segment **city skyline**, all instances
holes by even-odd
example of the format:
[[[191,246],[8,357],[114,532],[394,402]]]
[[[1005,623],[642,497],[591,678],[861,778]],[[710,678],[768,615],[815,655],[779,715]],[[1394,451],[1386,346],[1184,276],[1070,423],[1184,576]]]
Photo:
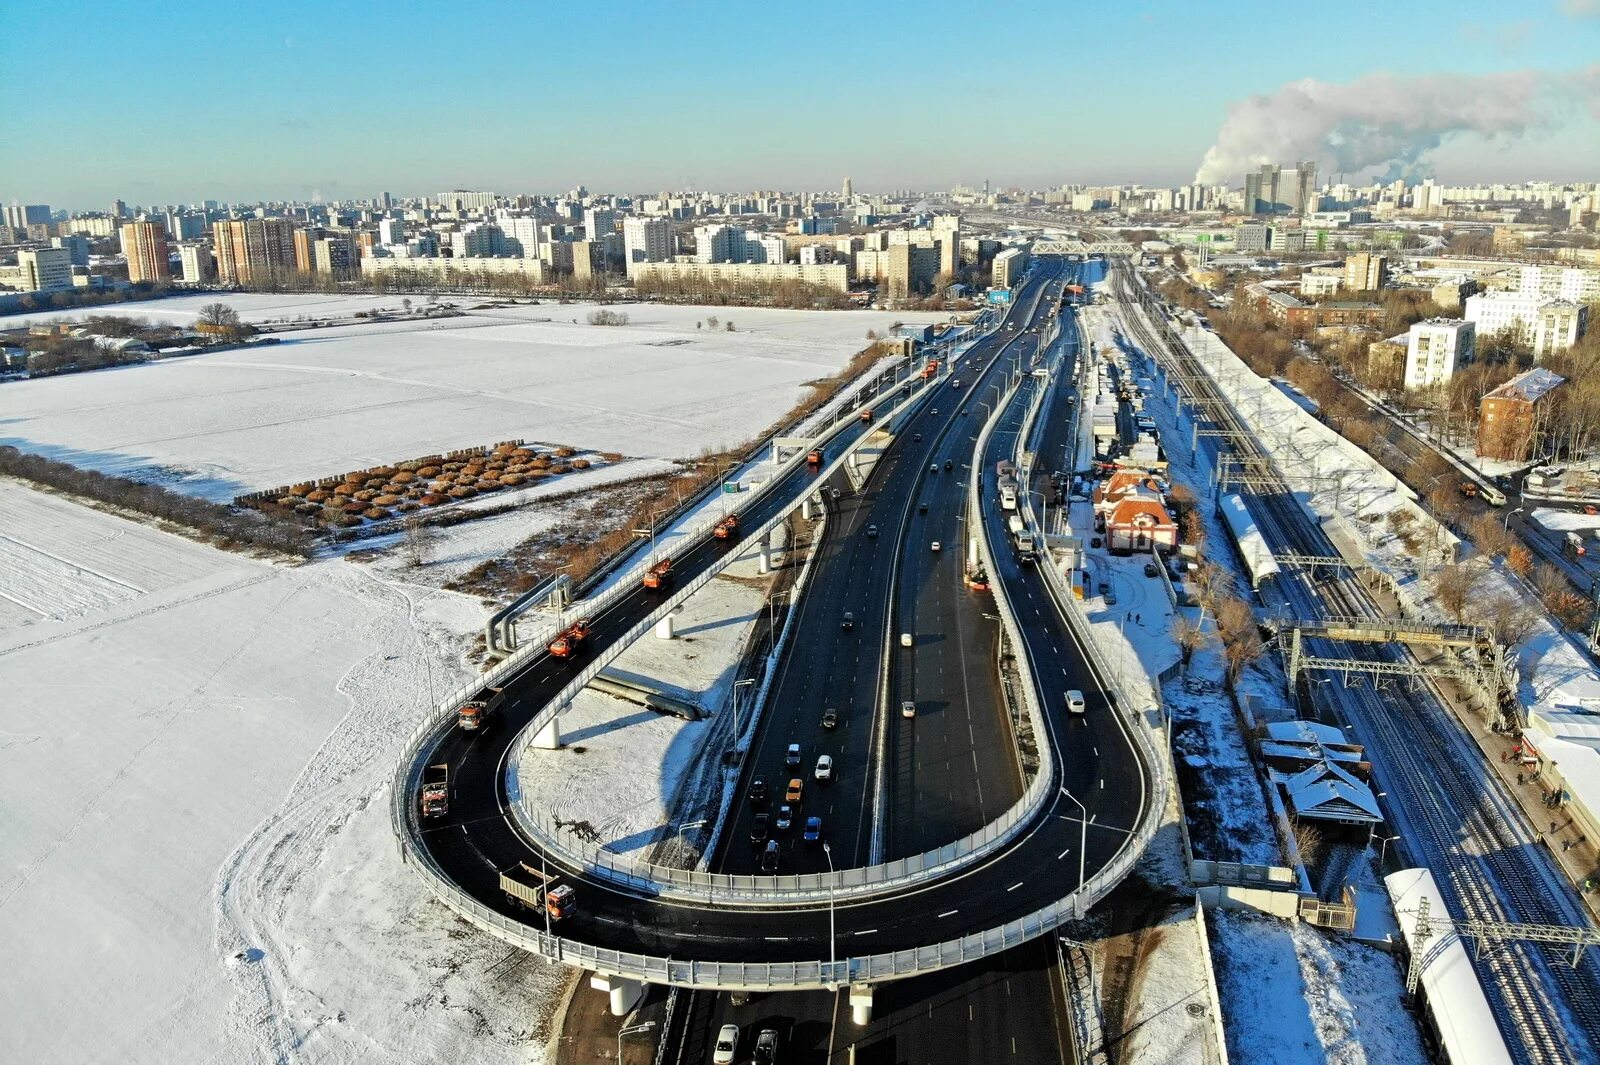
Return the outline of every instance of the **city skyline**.
[[[827,5],[791,32],[768,37],[748,6],[601,5],[572,15],[486,4],[451,17],[410,5],[324,11],[297,4],[237,14],[218,26],[195,4],[129,4],[111,11],[72,3],[12,15],[7,85],[51,84],[50,104],[0,119],[8,143],[52,147],[0,161],[0,197],[82,210],[101,208],[113,197],[148,203],[366,198],[383,189],[410,196],[452,186],[536,193],[585,185],[624,193],[663,188],[834,188],[845,173],[865,192],[993,181],[996,186],[1118,181],[1178,185],[1205,176],[1241,185],[1247,158],[1316,156],[1328,181],[1342,160],[1456,181],[1592,179],[1600,170],[1600,68],[1591,64],[1600,31],[1593,4],[1544,3],[1508,18],[1487,3],[1440,7],[1428,24],[1435,48],[1373,48],[1376,40],[1416,41],[1416,9],[1373,11],[1358,21],[1311,26],[1316,48],[1249,51],[1249,26],[1269,27],[1282,17],[1271,4],[1242,3],[1229,19],[1200,22],[1167,3],[1130,11],[1080,11],[1020,3],[978,17],[950,4],[882,14],[884,34],[830,31],[861,17],[859,9]],[[200,58],[197,76],[144,80],[129,99],[128,55]],[[509,41],[545,42],[538,65],[468,58]],[[105,103],[123,98],[148,117],[134,122]],[[61,35],[73,40],[72,62],[61,65]],[[1281,113],[1299,121],[1292,138],[1274,118]],[[73,39],[71,26],[92,24],[101,31]],[[442,39],[468,47],[424,50]]]

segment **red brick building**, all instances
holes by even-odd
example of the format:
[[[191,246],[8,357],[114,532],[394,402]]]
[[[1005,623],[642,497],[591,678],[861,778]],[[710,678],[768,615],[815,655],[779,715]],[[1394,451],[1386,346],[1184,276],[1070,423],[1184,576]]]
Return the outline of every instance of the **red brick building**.
[[[1532,457],[1541,414],[1557,388],[1565,383],[1565,379],[1542,367],[1536,367],[1519,375],[1485,395],[1480,404],[1476,449],[1480,457],[1511,461],[1523,461]]]

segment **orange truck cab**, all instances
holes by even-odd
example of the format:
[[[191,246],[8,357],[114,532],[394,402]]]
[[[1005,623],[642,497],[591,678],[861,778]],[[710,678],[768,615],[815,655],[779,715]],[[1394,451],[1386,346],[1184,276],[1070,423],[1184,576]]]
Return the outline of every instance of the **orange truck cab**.
[[[671,559],[665,558],[657,562],[648,569],[642,579],[643,587],[652,590],[659,590],[669,582],[671,577],[672,565]]]
[[[570,657],[578,651],[588,636],[590,627],[588,621],[578,621],[549,644],[548,649],[552,655],[563,658]]]
[[[739,518],[735,515],[728,515],[715,527],[713,535],[718,539],[725,540],[732,539],[739,530]]]

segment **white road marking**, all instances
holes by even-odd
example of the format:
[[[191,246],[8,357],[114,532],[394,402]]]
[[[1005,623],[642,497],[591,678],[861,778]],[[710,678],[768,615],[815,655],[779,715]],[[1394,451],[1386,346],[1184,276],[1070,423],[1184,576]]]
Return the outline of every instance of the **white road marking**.
[[[1021,887],[1026,882],[1019,882],[1006,889],[1008,893],[1017,889]]]
[[[951,916],[959,912],[959,909],[953,909],[937,915],[939,919],[940,918]]]

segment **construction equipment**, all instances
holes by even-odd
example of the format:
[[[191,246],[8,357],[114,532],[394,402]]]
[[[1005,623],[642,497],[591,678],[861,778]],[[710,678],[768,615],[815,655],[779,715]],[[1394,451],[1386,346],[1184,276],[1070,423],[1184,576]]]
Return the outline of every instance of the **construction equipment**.
[[[423,816],[427,818],[442,816],[448,812],[448,764],[440,763],[425,767],[420,795],[420,805]]]
[[[939,360],[929,360],[921,371],[920,375],[922,379],[931,379],[937,375],[940,365]]]
[[[590,634],[590,624],[586,619],[576,622],[548,644],[549,653],[557,657],[568,658],[577,653]]]
[[[824,457],[824,451],[820,448],[809,451],[806,462],[811,466],[819,466],[823,463]]]
[[[859,420],[864,423],[868,423],[872,421],[874,417],[874,412],[872,408],[867,408],[860,411]]]
[[[663,558],[654,564],[647,570],[642,579],[643,587],[648,590],[660,590],[671,580],[672,562],[671,558]]]
[[[728,515],[719,522],[713,531],[714,537],[720,540],[731,540],[735,538],[739,528],[739,520],[737,515]]]
[[[559,922],[577,911],[576,891],[570,886],[523,862],[499,873],[500,886],[512,906],[544,910],[551,921]]]

